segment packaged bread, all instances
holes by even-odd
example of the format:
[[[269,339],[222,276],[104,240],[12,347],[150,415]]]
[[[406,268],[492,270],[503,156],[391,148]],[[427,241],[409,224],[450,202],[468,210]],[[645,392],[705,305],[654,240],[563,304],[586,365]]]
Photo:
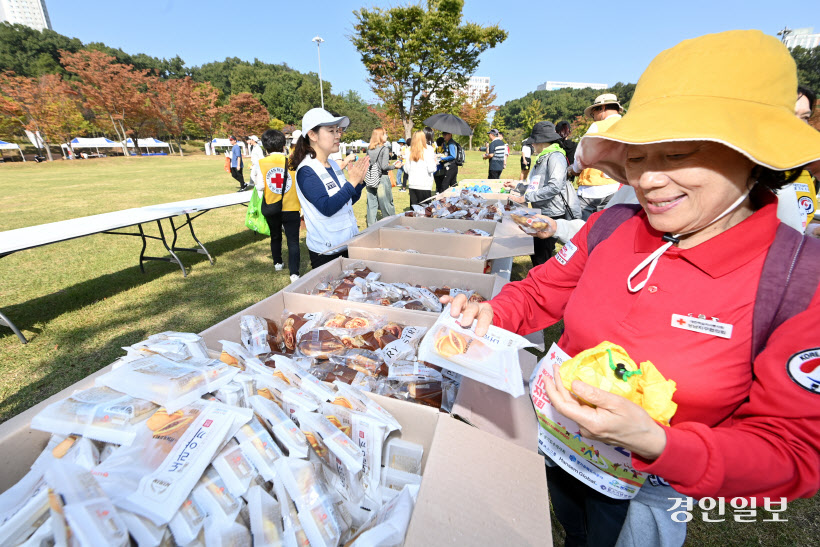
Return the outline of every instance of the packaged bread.
[[[62,435],[76,434],[99,441],[125,445],[131,444],[136,434],[135,425],[149,416],[151,412],[157,409],[157,405],[150,401],[136,398],[103,386],[77,391],[64,400],[49,405],[32,419],[31,428]]]
[[[476,336],[474,332],[476,321],[469,328],[461,327],[459,319],[451,317],[449,303],[439,316],[422,341],[418,353],[418,359],[458,373],[518,397],[524,394],[524,388],[518,354],[519,350],[533,345],[523,337],[491,325],[483,337]]]
[[[274,482],[273,487],[278,502],[279,502],[283,526],[283,544],[286,546],[310,547],[310,543],[298,516],[298,512],[294,503],[281,480]]]
[[[230,440],[212,461],[212,466],[219,474],[229,491],[235,498],[244,495],[247,491],[253,479],[257,474],[255,467],[245,455],[236,438]]]
[[[387,411],[377,403],[368,397],[362,392],[351,386],[338,381],[333,383],[337,389],[337,393],[332,403],[355,411],[364,413],[374,418],[383,422],[388,428],[388,432],[396,430],[401,430],[401,424]]]
[[[318,400],[321,401],[331,400],[334,396],[334,390],[333,390],[318,380],[306,370],[304,370],[295,364],[293,360],[284,356],[275,356],[276,368],[282,372],[291,384],[310,394]]]
[[[138,547],[159,547],[162,543],[168,528],[167,526],[158,526],[146,518],[134,513],[123,510],[119,510],[120,516],[127,527],[128,532],[137,543]]]
[[[187,497],[219,449],[253,415],[249,409],[228,406],[217,402],[199,400],[171,414],[161,408],[144,423],[131,446],[122,447],[94,469],[94,473],[104,491],[118,506],[146,517],[158,525],[166,524]]]
[[[251,462],[257,472],[266,480],[272,480],[276,477],[273,465],[277,459],[281,458],[284,454],[272,437],[270,430],[261,424],[260,419],[254,416],[236,432],[235,437],[238,442],[243,455]]]
[[[215,391],[228,383],[239,370],[218,360],[189,359],[183,362],[176,362],[157,355],[153,355],[124,364],[119,368],[102,375],[96,379],[96,385],[105,386],[133,397],[152,401],[173,412],[197,400],[206,393]]]
[[[251,398],[250,402],[254,410],[266,424],[272,434],[287,451],[290,457],[305,458],[308,454],[308,442],[301,430],[279,406],[269,400],[258,395]]]
[[[59,497],[66,520],[76,541],[81,545],[100,545],[125,546],[130,544],[128,529],[111,500],[102,490],[94,476],[89,472],[69,462],[57,460],[46,470],[45,479],[49,486]]]
[[[371,516],[370,520],[359,529],[349,545],[355,547],[395,546],[403,543],[418,493],[418,486],[412,485],[406,487],[392,500],[384,505]]]
[[[188,545],[196,539],[203,527],[207,513],[189,496],[184,500],[179,509],[173,516],[170,521],[168,526],[177,545]]]
[[[248,508],[250,516],[251,530],[255,546],[264,547],[277,547],[284,544],[284,532],[282,522],[280,504],[260,486],[253,486],[248,493]]]
[[[276,462],[277,474],[297,508],[299,520],[312,547],[333,547],[337,545],[340,539],[342,531],[334,504],[328,491],[312,464],[304,460],[292,458],[283,458]]]
[[[286,353],[292,353],[296,351],[296,345],[303,334],[314,327],[316,323],[321,317],[323,313],[303,313],[297,314],[291,313],[285,309],[282,314],[282,330],[284,345],[283,351]]]
[[[184,360],[190,358],[209,359],[210,356],[203,340],[198,334],[168,331],[152,335],[147,339],[124,349],[131,355],[145,356],[151,354],[158,354],[174,360]]]
[[[220,475],[213,467],[209,466],[192,491],[192,496],[199,506],[203,508],[211,519],[217,519],[225,526],[235,520],[239,513],[241,505],[241,500],[230,493]]]
[[[560,366],[562,382],[567,389],[572,391],[572,382],[577,379],[598,388],[624,397],[645,409],[653,419],[664,425],[668,425],[677,408],[677,404],[671,400],[676,388],[675,381],[665,379],[651,361],[644,361],[639,366],[631,359],[623,348],[615,344],[606,341],[593,348],[580,353]]]

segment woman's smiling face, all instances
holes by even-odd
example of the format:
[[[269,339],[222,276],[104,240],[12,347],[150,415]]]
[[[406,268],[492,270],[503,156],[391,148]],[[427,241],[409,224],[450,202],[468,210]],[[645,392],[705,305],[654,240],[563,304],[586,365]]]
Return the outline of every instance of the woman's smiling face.
[[[708,141],[680,141],[639,145],[628,145],[626,159],[626,175],[648,217],[650,224],[658,231],[674,234],[686,233],[706,227],[743,195],[750,186],[750,176],[754,163],[743,155],[721,144]],[[751,207],[748,200],[717,222],[710,232],[712,236],[733,226],[751,214]]]

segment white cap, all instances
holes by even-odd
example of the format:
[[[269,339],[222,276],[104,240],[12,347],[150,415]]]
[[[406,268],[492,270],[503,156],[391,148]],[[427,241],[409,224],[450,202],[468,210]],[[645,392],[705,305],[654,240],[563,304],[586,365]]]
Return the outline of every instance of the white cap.
[[[304,134],[318,126],[338,126],[342,128],[349,127],[350,121],[347,116],[335,117],[325,110],[321,108],[315,108],[310,110],[303,116],[302,123],[302,133]]]
[[[257,143],[258,144],[261,142],[258,136],[254,135],[252,135],[247,138]]]
[[[300,136],[301,138],[302,133],[300,130],[297,129],[293,131],[291,135],[291,139],[294,143]]]

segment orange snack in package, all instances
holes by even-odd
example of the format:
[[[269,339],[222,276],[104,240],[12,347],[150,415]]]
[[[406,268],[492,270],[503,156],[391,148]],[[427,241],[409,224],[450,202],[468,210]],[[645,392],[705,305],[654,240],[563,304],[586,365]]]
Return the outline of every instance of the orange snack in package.
[[[582,352],[562,364],[560,369],[562,382],[568,391],[572,391],[572,382],[577,379],[597,388],[622,396],[644,408],[655,421],[667,426],[677,409],[677,404],[672,401],[672,396],[676,389],[675,382],[664,378],[651,361],[644,361],[638,367],[623,348],[615,344],[605,341],[594,348]]]

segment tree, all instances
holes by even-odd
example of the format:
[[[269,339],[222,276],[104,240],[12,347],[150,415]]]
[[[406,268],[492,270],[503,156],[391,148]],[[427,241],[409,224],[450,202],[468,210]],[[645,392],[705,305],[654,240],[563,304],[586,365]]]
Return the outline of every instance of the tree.
[[[794,59],[797,66],[798,80],[798,84],[813,90],[816,93],[820,92],[820,46],[810,49],[797,46],[790,50],[791,54]]]
[[[27,130],[40,133],[45,145],[48,160],[53,161],[50,149],[51,142],[67,141],[87,124],[80,113],[80,96],[58,75],[46,74],[36,78],[28,78],[7,72],[0,75],[0,112],[14,119]]]
[[[152,99],[155,103],[157,116],[164,126],[167,132],[176,140],[179,150],[180,156],[184,156],[181,144],[181,138],[185,131],[185,123],[195,119],[195,113],[203,106],[199,100],[201,96],[197,91],[198,84],[189,77],[179,79],[171,79],[157,82],[155,89],[155,94]]]
[[[461,107],[458,115],[468,124],[475,135],[475,132],[481,124],[486,122],[487,118],[490,113],[495,111],[499,107],[491,105],[498,96],[494,93],[494,86],[490,86],[487,90],[473,97],[467,96],[462,96]],[[473,135],[469,135],[469,148],[472,149],[472,144]]]
[[[216,131],[222,127],[224,119],[224,111],[218,106],[219,90],[208,83],[201,83],[194,88],[193,94],[196,107],[193,111],[190,123],[204,133],[206,142],[210,142],[214,138]]]
[[[267,128],[270,121],[270,116],[264,106],[249,93],[241,93],[231,96],[229,104],[224,107],[224,111],[226,116],[226,128],[229,133],[244,136],[256,133],[262,133]]]
[[[383,106],[374,107],[369,105],[368,110],[379,120],[379,124],[373,128],[380,127],[384,128],[389,136],[391,135],[400,135],[405,134],[404,127],[402,121],[393,116],[389,110]],[[371,131],[363,135],[362,140],[369,141],[372,133],[372,129]]]
[[[350,39],[359,52],[369,75],[368,81],[373,91],[388,111],[402,122],[405,137],[409,139],[419,111],[429,111],[433,102],[447,103],[452,100],[457,90],[463,88],[469,76],[475,72],[480,54],[507,39],[507,32],[496,26],[483,27],[474,23],[462,23],[463,0],[427,0],[427,7],[416,5],[386,9],[378,8],[364,8],[353,12],[355,17],[354,32]]]
[[[119,138],[125,142],[126,134],[120,135],[116,122],[120,122],[131,136],[136,144],[152,121],[157,118],[157,111],[152,96],[157,86],[158,78],[149,75],[147,69],[138,70],[131,66],[116,63],[114,57],[98,51],[83,50],[76,53],[61,51],[61,61],[66,69],[80,77],[81,81],[79,85],[88,106],[99,114],[103,113],[109,117]],[[137,153],[142,154],[140,147],[134,146]]]
[[[521,127],[527,135],[531,134],[534,125],[540,121],[544,121],[544,112],[542,104],[540,100],[536,99],[531,102],[521,115],[522,121]]]

